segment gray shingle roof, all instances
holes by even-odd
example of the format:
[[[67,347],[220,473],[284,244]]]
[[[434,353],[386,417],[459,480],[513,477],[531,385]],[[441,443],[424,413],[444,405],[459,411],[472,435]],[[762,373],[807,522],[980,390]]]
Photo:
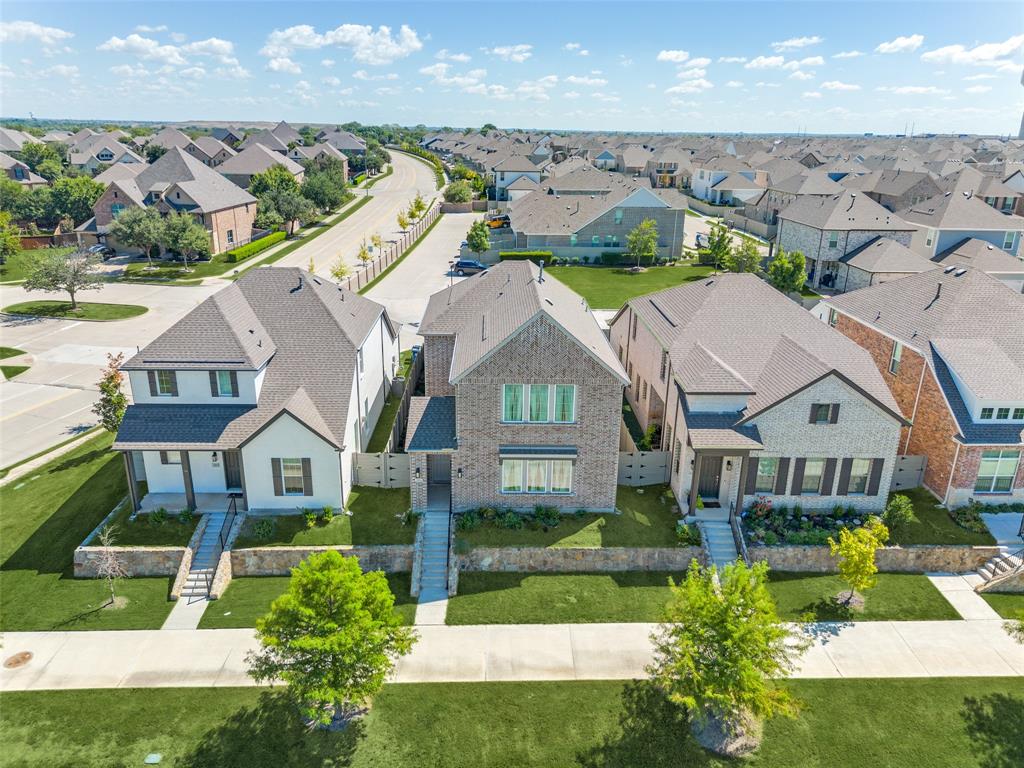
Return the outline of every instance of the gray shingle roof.
[[[293,160],[278,152],[273,151],[262,144],[254,144],[224,161],[216,168],[216,172],[226,175],[254,175],[265,171],[275,165],[281,165],[294,176],[303,173],[303,167]]]
[[[434,397],[414,397],[410,399],[407,427],[406,451],[411,452],[456,450],[458,446],[456,438],[456,398],[452,396],[436,396]]]
[[[197,204],[199,211],[210,212],[257,202],[256,198],[178,147],[174,147],[132,179],[119,180],[114,183],[140,205],[150,192],[162,192],[175,185]]]
[[[1024,230],[1024,218],[1000,213],[984,202],[978,191],[981,174],[971,169],[965,169],[956,179],[947,192],[932,197],[898,213],[906,221],[936,229],[996,231],[1015,230]]]
[[[865,195],[845,190],[841,193],[830,197],[805,196],[795,201],[779,214],[780,219],[789,220],[821,230],[838,231],[858,230],[873,231],[912,231],[916,229]]]
[[[936,268],[933,262],[893,239],[879,236],[840,257],[839,261],[861,270],[873,273],[915,273]]]
[[[932,261],[943,266],[954,265],[965,267],[969,266],[991,274],[1024,274],[1024,260],[1019,259],[986,241],[975,238],[966,238],[933,257]]]

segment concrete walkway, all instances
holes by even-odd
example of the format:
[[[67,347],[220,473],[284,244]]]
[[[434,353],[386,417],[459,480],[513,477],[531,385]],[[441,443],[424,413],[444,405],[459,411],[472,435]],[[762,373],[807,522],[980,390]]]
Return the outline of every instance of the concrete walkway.
[[[963,574],[941,573],[928,575],[928,579],[957,611],[965,621],[978,621],[997,620],[1001,616],[973,589],[984,581],[979,574]]]
[[[245,654],[257,646],[252,629],[58,632],[8,633],[1,638],[4,659],[25,650],[34,655],[27,665],[14,669],[0,669],[0,690],[191,686],[195,687],[252,685],[245,671]],[[628,679],[642,677],[653,652],[649,637],[655,624],[586,624],[566,625],[416,626],[419,639],[410,655],[398,662],[396,682],[430,682]],[[875,622],[810,625],[813,641],[795,676],[803,678],[875,677],[1024,676],[1024,647],[1008,637],[1000,621]]]
[[[176,602],[161,628],[161,631],[196,630],[202,617],[211,601],[206,597],[191,597],[182,595]]]

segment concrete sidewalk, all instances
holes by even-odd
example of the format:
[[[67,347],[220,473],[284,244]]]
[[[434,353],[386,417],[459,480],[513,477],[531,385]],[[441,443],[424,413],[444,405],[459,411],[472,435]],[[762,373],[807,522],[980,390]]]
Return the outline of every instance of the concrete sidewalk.
[[[251,686],[245,670],[245,654],[257,646],[251,629],[6,633],[1,639],[4,659],[26,650],[34,657],[19,669],[0,669],[0,691],[89,688]],[[397,682],[428,682],[628,679],[642,677],[651,657],[650,624],[587,624],[575,625],[417,626],[418,640],[411,655],[401,660],[394,675]],[[1004,632],[1001,621],[928,621],[922,622],[870,622],[809,625],[814,639],[795,676],[803,678],[870,677],[1024,676],[1024,649]]]

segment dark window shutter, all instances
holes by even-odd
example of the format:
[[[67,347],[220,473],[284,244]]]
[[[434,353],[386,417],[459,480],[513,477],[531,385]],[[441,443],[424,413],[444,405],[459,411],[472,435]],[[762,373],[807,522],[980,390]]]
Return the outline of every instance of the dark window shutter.
[[[779,458],[775,487],[775,495],[785,495],[786,483],[789,468],[790,458]]]
[[[844,496],[848,494],[849,482],[852,466],[853,458],[844,458],[840,467],[839,482],[835,495]]]
[[[165,465],[169,463],[167,451],[160,451],[160,458],[161,464]]]
[[[838,419],[840,407],[840,403],[836,403],[831,405],[830,419],[828,423],[835,424],[838,422]]]
[[[759,461],[757,457],[750,457],[746,458],[747,472],[745,487],[745,495],[752,495],[756,493],[757,470]]]
[[[219,395],[217,377],[217,371],[209,371],[209,380],[211,396],[214,397],[218,397]]]
[[[878,458],[872,460],[867,490],[867,495],[872,496],[878,495],[881,475],[884,464],[884,459]]]
[[[176,372],[171,372],[170,376],[171,390],[171,396],[176,397],[179,395],[177,382]]]
[[[802,486],[804,475],[806,460],[805,458],[796,458],[794,464],[794,471],[790,491],[790,495],[798,496],[802,494]]]
[[[312,478],[311,473],[311,462],[309,458],[302,458],[303,492],[303,496],[312,496],[313,494]]]
[[[230,371],[231,395],[233,397],[238,397],[239,393],[237,371]]]
[[[272,468],[272,473],[274,493],[275,496],[284,496],[281,463],[280,458],[271,458]]]
[[[828,496],[833,495],[833,487],[837,460],[834,458],[827,458],[825,462],[822,478],[822,486],[820,492],[822,496]]]
[[[810,407],[809,421],[808,423],[812,424],[816,423],[816,416],[818,404],[812,403]]]
[[[147,372],[148,378],[149,387],[150,395],[154,397],[158,395],[157,390],[156,375],[155,371],[151,370]]]

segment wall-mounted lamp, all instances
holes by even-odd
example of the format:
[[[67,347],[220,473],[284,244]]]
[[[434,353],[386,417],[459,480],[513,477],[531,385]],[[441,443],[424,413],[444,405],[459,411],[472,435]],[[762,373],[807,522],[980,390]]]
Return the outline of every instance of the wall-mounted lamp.
[[[731,460],[727,460],[726,463],[726,467],[727,471],[732,471],[733,467],[733,463]]]
[[[463,470],[460,466],[457,470],[457,476],[460,481],[463,477]]]
[[[695,465],[695,463],[694,459],[690,459],[690,460],[689,464],[692,469]]]
[[[414,476],[416,480],[422,479],[421,478],[422,473],[420,467],[416,467],[414,472]]]

